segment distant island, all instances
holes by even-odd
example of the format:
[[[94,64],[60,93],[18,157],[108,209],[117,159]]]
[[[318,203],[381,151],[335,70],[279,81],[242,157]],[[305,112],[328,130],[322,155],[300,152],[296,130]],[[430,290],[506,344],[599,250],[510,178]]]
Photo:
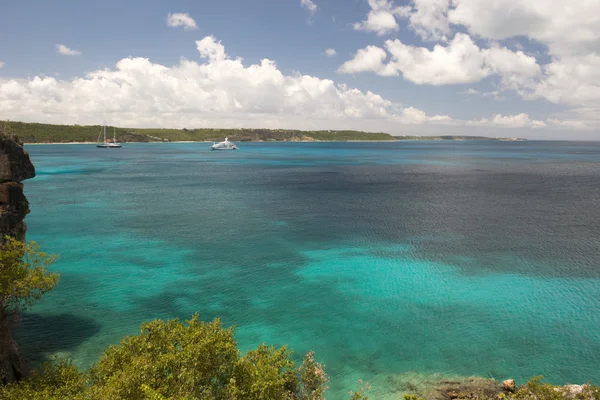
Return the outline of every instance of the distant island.
[[[410,140],[504,140],[521,141],[526,139],[516,138],[495,138],[475,136],[395,136],[381,132],[368,132],[348,130],[330,130],[308,131],[289,129],[249,129],[245,128],[229,129],[205,128],[195,129],[127,128],[115,127],[117,142],[205,142],[220,141],[227,136],[231,141],[244,142],[266,142],[275,141],[298,142],[337,141],[387,141]],[[26,143],[95,143],[102,128],[100,125],[57,125],[8,121],[1,121],[0,126],[4,131],[19,137]],[[112,136],[113,127],[109,128]]]

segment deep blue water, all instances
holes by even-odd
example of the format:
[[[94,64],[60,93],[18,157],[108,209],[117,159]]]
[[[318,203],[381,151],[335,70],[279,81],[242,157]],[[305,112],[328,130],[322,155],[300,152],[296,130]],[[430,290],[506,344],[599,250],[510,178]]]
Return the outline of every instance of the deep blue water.
[[[80,367],[93,363],[105,347],[136,331],[142,321],[157,318],[187,317],[198,311],[203,319],[219,318],[238,327],[237,338],[243,350],[261,343],[288,344],[300,355],[312,349],[332,377],[330,399],[344,398],[360,379],[372,382],[374,398],[395,397],[404,390],[406,378],[426,380],[431,374],[476,375],[523,380],[540,373],[553,383],[600,381],[600,142],[422,142],[384,143],[242,143],[238,152],[210,152],[208,144],[126,144],[121,150],[97,149],[92,145],[26,146],[37,169],[37,177],[24,185],[33,212],[27,217],[29,239],[37,240],[46,251],[61,254],[54,268],[61,273],[61,284],[24,317],[19,337],[22,346],[33,362],[57,354],[70,355]]]

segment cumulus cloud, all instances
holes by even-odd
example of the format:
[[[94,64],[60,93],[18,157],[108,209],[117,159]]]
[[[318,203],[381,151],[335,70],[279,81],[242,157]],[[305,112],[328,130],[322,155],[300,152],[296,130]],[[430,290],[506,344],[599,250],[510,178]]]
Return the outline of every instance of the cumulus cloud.
[[[490,119],[473,120],[466,123],[469,125],[474,125],[495,126],[511,128],[542,128],[546,126],[546,125],[543,121],[530,119],[529,115],[525,113],[521,113],[514,115],[508,115],[504,116],[500,114],[496,114]]]
[[[384,68],[384,62],[387,57],[386,51],[376,46],[367,46],[366,48],[358,50],[353,59],[346,62],[338,68],[338,72],[346,74],[369,71],[380,73]]]
[[[329,57],[333,57],[337,54],[336,50],[332,48],[329,48],[325,50],[325,55]]]
[[[301,0],[300,3],[302,7],[309,11],[310,14],[313,15],[317,12],[318,8],[316,4],[311,0]]]
[[[484,78],[493,74],[501,76],[508,84],[521,79],[532,78],[540,74],[542,70],[534,58],[519,51],[515,52],[504,47],[497,46],[486,49],[479,48],[467,34],[458,33],[447,46],[435,45],[432,51],[424,47],[418,47],[405,44],[398,39],[385,41],[385,50],[376,46],[369,46],[358,51],[352,60],[347,61],[338,70],[342,73],[373,72],[383,76],[396,76],[402,74],[405,79],[417,84],[442,85],[477,82]],[[385,63],[388,53],[390,57],[389,61]]]
[[[575,106],[600,107],[600,56],[597,52],[578,56],[555,58],[552,62],[544,66],[544,75],[542,80],[518,87],[527,96],[546,99],[554,103]]]
[[[453,0],[453,8],[448,11],[448,18],[451,23],[465,26],[472,33],[482,37],[498,40],[521,36],[525,36],[548,45],[550,53],[554,55],[581,54],[600,50],[600,30],[598,16],[600,12],[600,2],[583,0],[558,0],[550,2],[543,0],[531,0],[527,1],[517,0]]]
[[[56,46],[56,50],[58,54],[72,56],[78,56],[82,54],[80,51],[74,50],[69,48],[63,44],[57,44]]]
[[[450,0],[412,0],[413,5],[405,6],[396,6],[393,0],[369,0],[370,9],[366,20],[354,24],[354,29],[374,32],[381,36],[397,31],[400,29],[396,18],[408,18],[410,27],[422,38],[426,40],[438,40],[443,38],[450,33],[450,28],[447,16]]]
[[[409,26],[421,39],[439,42],[432,48],[408,46],[398,40],[393,43],[386,42],[385,47],[390,54],[390,62],[380,65],[372,63],[361,69],[387,76],[401,76],[416,83],[434,85],[477,82],[491,76],[501,76],[500,90],[514,90],[525,99],[544,99],[554,103],[578,107],[600,107],[600,2],[583,0],[559,0],[551,2],[543,0],[412,0],[408,6],[398,9],[391,0],[370,0],[371,9],[366,20],[355,25],[355,29],[373,31],[381,35],[399,30],[397,18],[406,18]],[[546,64],[538,64],[535,58],[523,50],[520,38],[526,38],[536,46],[543,45],[541,58]],[[350,60],[340,71],[360,72],[358,60]],[[515,52],[498,43],[508,39],[518,39]],[[490,48],[479,48],[471,38],[480,39]],[[448,62],[448,71],[443,69],[440,62]],[[381,54],[371,48],[369,54],[373,56]],[[363,58],[365,48],[356,53]]]
[[[410,9],[410,7],[402,7],[396,6],[392,0],[369,0],[370,11],[367,16],[367,19],[361,22],[357,22],[353,26],[355,30],[374,32],[378,35],[382,36],[399,30],[399,26],[396,20],[396,16],[407,16]]]
[[[189,14],[185,13],[169,13],[167,17],[167,25],[170,27],[182,27],[186,30],[192,30],[197,29],[197,25],[195,21]]]
[[[0,79],[0,118],[55,123],[97,123],[105,118],[124,126],[188,127],[193,126],[250,126],[258,124],[264,127],[317,127],[367,128],[375,121],[391,124],[396,122],[422,123],[444,119],[412,110],[369,91],[365,92],[325,79],[300,74],[284,75],[272,60],[264,59],[259,63],[246,66],[241,59],[233,59],[228,56],[223,45],[212,35],[196,41],[196,47],[203,62],[199,62],[183,59],[176,65],[170,67],[152,62],[145,58],[126,58],[119,61],[113,69],[96,70],[82,77],[64,81],[53,77],[35,77],[31,79]]]
[[[222,43],[211,35],[195,42],[202,61],[198,62],[182,58],[178,65],[168,66],[155,63],[146,58],[126,58],[119,61],[114,68],[93,71],[82,77],[63,80],[46,76],[29,79],[0,79],[0,119],[5,119],[51,123],[96,124],[105,119],[116,125],[138,127],[247,127],[325,129],[353,129],[387,131],[391,133],[401,133],[404,125],[420,125],[420,129],[441,125],[446,127],[497,126],[530,129],[544,126],[545,122],[532,120],[525,114],[510,116],[496,115],[488,119],[469,121],[456,120],[446,115],[428,115],[425,111],[388,100],[373,92],[359,90],[330,80],[297,73],[286,75],[280,71],[274,61],[265,59],[256,64],[244,65],[243,59],[230,57]],[[546,125],[576,128],[575,118],[566,123],[558,116]],[[588,127],[587,122],[579,126]]]
[[[413,0],[413,7],[409,13],[405,14],[409,19],[409,27],[413,29],[418,36],[425,40],[446,40],[446,36],[450,35],[451,31],[449,22],[447,17],[447,13],[450,6],[450,0]]]

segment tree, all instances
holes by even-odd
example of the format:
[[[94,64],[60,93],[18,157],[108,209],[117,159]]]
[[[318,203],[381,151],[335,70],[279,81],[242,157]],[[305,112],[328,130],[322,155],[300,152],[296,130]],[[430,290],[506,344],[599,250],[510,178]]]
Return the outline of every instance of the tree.
[[[93,398],[143,399],[147,398],[188,399],[242,399],[246,400],[273,399],[299,399],[321,400],[326,378],[322,366],[314,361],[310,352],[310,363],[297,368],[291,358],[292,352],[285,347],[277,348],[263,344],[241,356],[234,338],[234,328],[224,328],[218,319],[204,323],[196,313],[192,319],[183,323],[177,319],[166,321],[158,320],[143,324],[139,335],[123,339],[119,345],[108,348],[97,363],[89,370],[90,382],[89,395]],[[315,374],[322,376],[320,380],[314,378]]]
[[[298,368],[291,358],[292,352],[285,347],[277,348],[263,344],[241,356],[234,338],[234,328],[224,328],[218,319],[211,322],[202,322],[197,314],[184,323],[177,319],[165,321],[157,320],[142,324],[139,335],[123,338],[119,344],[106,349],[97,363],[84,373],[78,371],[67,361],[57,361],[45,364],[29,378],[0,388],[0,398],[44,400],[73,399],[189,400],[194,399],[227,400],[323,400],[327,379],[322,365],[314,361],[311,351]]]
[[[56,260],[56,256],[49,255],[40,251],[39,246],[34,242],[24,243],[7,236],[4,248],[0,249],[0,382],[8,382],[21,379],[27,372],[26,365],[18,351],[18,347],[12,338],[11,326],[17,321],[19,313],[29,309],[44,294],[52,289],[58,281],[58,274],[48,272],[47,267]]]

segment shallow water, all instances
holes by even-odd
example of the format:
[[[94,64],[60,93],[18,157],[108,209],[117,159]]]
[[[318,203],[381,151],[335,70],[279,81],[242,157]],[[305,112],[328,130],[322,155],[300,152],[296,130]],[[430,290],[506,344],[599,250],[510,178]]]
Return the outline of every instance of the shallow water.
[[[32,211],[27,218],[29,239],[37,240],[46,251],[61,254],[54,268],[61,273],[61,284],[24,317],[18,340],[34,363],[54,354],[70,355],[80,367],[94,362],[105,347],[138,330],[140,322],[155,318],[187,317],[198,311],[203,319],[219,318],[238,327],[237,338],[243,350],[263,342],[289,345],[299,355],[313,349],[332,377],[330,399],[346,398],[348,390],[357,388],[359,378],[373,383],[376,398],[397,396],[403,389],[403,376],[439,374],[511,377],[521,381],[540,373],[553,383],[600,381],[600,209],[600,143],[562,142],[431,142],[385,143],[242,143],[238,152],[210,152],[206,143],[128,144],[121,149],[97,149],[92,145],[27,146],[39,176],[24,185]]]

